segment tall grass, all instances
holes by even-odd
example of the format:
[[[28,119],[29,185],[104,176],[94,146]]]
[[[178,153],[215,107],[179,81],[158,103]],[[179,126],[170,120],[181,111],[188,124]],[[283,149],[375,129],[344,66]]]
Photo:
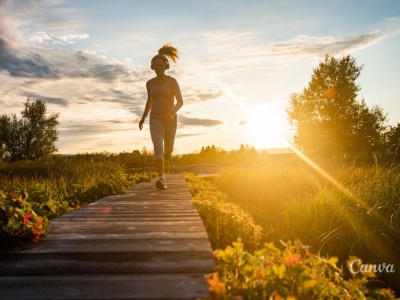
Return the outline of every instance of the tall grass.
[[[126,174],[124,167],[119,160],[112,156],[97,154],[95,155],[81,155],[69,157],[61,156],[56,156],[45,159],[30,161],[23,161],[11,163],[0,163],[0,190],[7,192],[16,192],[20,194],[27,194],[34,210],[40,215],[45,215],[51,218],[59,215],[70,210],[108,195],[122,193],[125,191],[125,187],[133,185],[141,181],[150,180],[155,174],[155,172],[145,172],[140,176],[136,174]]]
[[[237,167],[222,171],[215,181],[215,185],[230,196],[230,200],[252,215],[257,223],[263,225],[264,241],[294,240],[299,239],[303,242],[310,245],[313,252],[326,256],[336,255],[343,264],[350,255],[357,255],[366,263],[377,264],[383,263],[395,265],[397,271],[393,274],[382,273],[378,278],[389,284],[394,289],[400,289],[400,246],[400,168],[395,166],[389,167],[380,167],[376,164],[365,165],[325,160],[319,160],[318,164],[338,182],[341,187],[336,186],[302,161],[293,157],[285,160],[271,161],[257,168]]]

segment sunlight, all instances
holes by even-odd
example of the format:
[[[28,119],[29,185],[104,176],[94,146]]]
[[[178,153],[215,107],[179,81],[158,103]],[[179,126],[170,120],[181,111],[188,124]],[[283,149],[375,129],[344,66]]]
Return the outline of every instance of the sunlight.
[[[378,219],[383,223],[389,224],[389,220],[384,219],[377,211],[372,208],[368,207],[368,205],[358,196],[332,176],[320,166],[311,159],[301,151],[293,144],[289,141],[280,135],[276,136],[281,139],[281,141],[285,143],[291,150],[311,167],[327,180],[345,195],[350,199],[365,209],[368,213],[372,215]]]
[[[280,102],[276,102],[274,103],[266,104],[249,108],[248,112],[249,116],[248,121],[248,127],[249,133],[253,138],[253,145],[257,148],[266,148],[272,144],[276,144],[277,138],[280,134],[280,132],[284,125],[284,120],[276,107]]]

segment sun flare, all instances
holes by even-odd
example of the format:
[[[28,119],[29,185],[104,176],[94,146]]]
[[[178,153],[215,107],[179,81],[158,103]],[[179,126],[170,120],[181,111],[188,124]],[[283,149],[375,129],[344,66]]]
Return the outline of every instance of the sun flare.
[[[275,106],[271,105],[263,105],[259,106],[253,107],[249,110],[248,124],[247,122],[249,134],[252,138],[253,144],[256,148],[266,148],[271,147],[268,145],[276,144],[276,141],[280,139],[282,129],[284,125],[284,120],[281,115],[280,111]]]

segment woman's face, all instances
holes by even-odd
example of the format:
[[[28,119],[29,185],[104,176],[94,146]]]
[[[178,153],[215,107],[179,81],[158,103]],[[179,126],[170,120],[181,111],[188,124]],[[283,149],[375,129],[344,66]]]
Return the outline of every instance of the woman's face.
[[[163,59],[158,58],[153,61],[153,69],[157,75],[163,75],[166,69],[166,65]]]

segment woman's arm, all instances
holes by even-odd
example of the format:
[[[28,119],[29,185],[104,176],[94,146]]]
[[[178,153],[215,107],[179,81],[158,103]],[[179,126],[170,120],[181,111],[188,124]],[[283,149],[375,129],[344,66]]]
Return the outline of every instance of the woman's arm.
[[[173,92],[177,101],[177,102],[172,110],[175,115],[179,109],[183,106],[183,100],[180,89],[179,85],[175,78],[173,78],[173,84],[172,89],[173,87]]]
[[[139,129],[142,130],[143,126],[143,124],[152,106],[153,99],[152,98],[150,94],[149,87],[149,80],[146,84],[147,94],[148,95],[146,104],[144,112],[142,117],[140,121],[139,122]]]

